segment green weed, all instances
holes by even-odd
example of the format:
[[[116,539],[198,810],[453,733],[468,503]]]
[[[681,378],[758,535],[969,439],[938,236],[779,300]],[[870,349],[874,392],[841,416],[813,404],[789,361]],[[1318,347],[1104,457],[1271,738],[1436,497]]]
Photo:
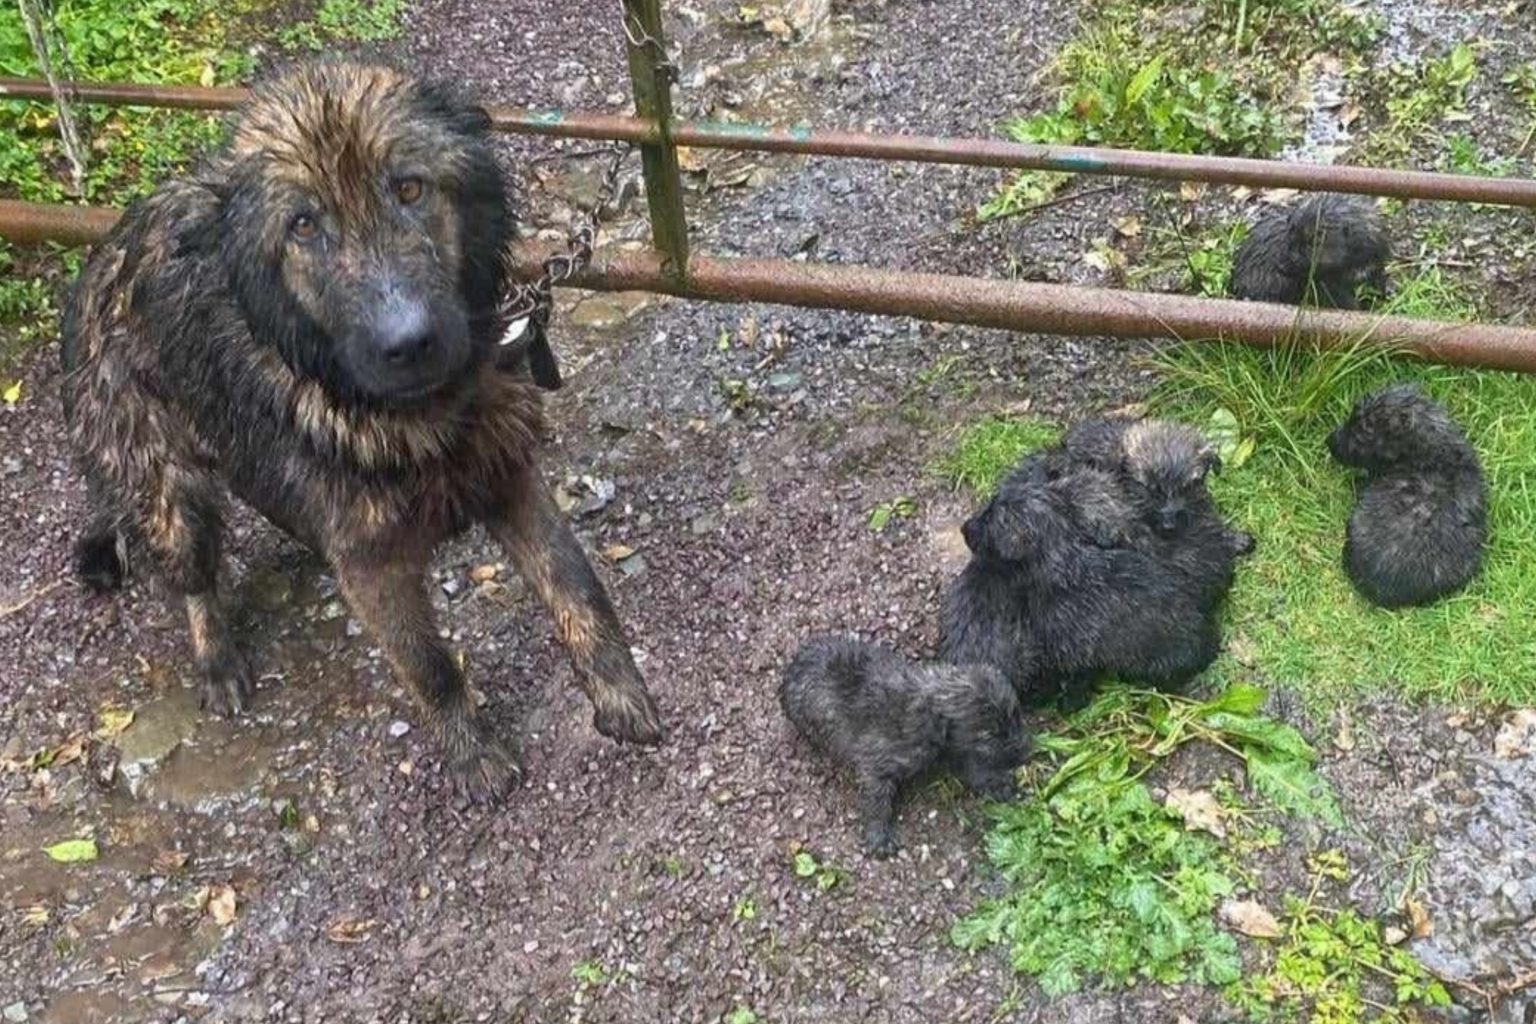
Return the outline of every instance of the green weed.
[[[322,0],[312,20],[285,27],[279,35],[279,42],[287,49],[320,51],[330,44],[346,42],[382,42],[399,36],[404,0]]]
[[[1015,970],[1035,977],[1050,996],[1077,990],[1092,976],[1109,985],[1125,985],[1142,978],[1162,983],[1230,984],[1241,976],[1236,940],[1216,926],[1213,911],[1237,886],[1233,865],[1213,837],[1188,830],[1180,810],[1157,803],[1140,779],[1182,745],[1198,741],[1216,744],[1244,761],[1252,787],[1287,809],[1342,823],[1331,792],[1311,768],[1315,754],[1298,732],[1257,713],[1265,695],[1254,687],[1236,686],[1207,703],[1155,693],[1109,689],[1056,733],[1040,736],[1039,748],[1050,756],[1050,774],[1030,799],[992,809],[994,823],[987,837],[988,857],[1010,885],[1008,896],[985,904],[953,926],[951,939],[964,949],[1005,946]]]
[[[889,501],[880,503],[871,510],[868,521],[869,528],[874,532],[883,532],[893,519],[904,519],[912,517],[917,512],[917,505],[911,497],[901,496]]]
[[[819,891],[827,892],[841,884],[848,876],[847,870],[835,864],[818,861],[816,857],[808,851],[802,850],[794,853],[791,862],[792,871],[796,877],[813,883]]]
[[[1328,881],[1341,882],[1349,876],[1341,855],[1314,857],[1312,890],[1305,899],[1288,896],[1280,920],[1284,933],[1266,968],[1231,987],[1227,997],[1256,1022],[1307,1020],[1317,1024],[1353,1024],[1370,1019],[1380,1024],[1411,1024],[1421,1019],[1411,1007],[1449,1007],[1449,993],[1405,950],[1386,944],[1379,924],[1348,910],[1328,910],[1316,905],[1321,889]]]
[[[1030,143],[1110,146],[1185,153],[1272,155],[1294,134],[1294,69],[1316,53],[1368,49],[1379,33],[1379,21],[1357,15],[1336,0],[1282,0],[1262,4],[1245,0],[1202,0],[1194,4],[1111,2],[1099,6],[1083,31],[1063,48],[1055,63],[1061,86],[1048,110],[1007,123],[1004,128],[1013,139]],[[979,221],[1022,213],[1051,199],[1069,179],[1059,172],[1030,171],[1014,177],[976,211]]]
[[[1477,54],[1472,44],[1462,41],[1441,57],[1428,60],[1418,65],[1395,64],[1369,72],[1369,91],[1383,98],[1387,122],[1373,133],[1362,149],[1365,162],[1375,164],[1402,162],[1411,154],[1416,144],[1438,144],[1442,124],[1463,114],[1466,106],[1466,90],[1478,75]]]

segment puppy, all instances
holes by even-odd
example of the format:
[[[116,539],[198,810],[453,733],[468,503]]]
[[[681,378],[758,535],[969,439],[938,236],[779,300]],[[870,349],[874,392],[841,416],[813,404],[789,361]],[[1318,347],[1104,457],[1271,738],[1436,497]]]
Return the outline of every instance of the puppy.
[[[1364,481],[1348,525],[1344,562],[1347,574],[1362,597],[1387,609],[1427,604],[1463,588],[1479,571],[1487,538],[1487,488],[1477,454],[1445,410],[1415,386],[1402,383],[1361,398],[1346,421],[1328,437],[1329,450],[1340,464],[1364,471]]]
[[[1235,254],[1229,290],[1235,298],[1292,304],[1308,301],[1324,308],[1360,309],[1359,288],[1363,285],[1380,296],[1388,291],[1385,266],[1391,257],[1390,241],[1375,205],[1337,194],[1312,197],[1288,212],[1278,212],[1260,219]]]
[[[1008,800],[1017,793],[1013,773],[1029,754],[1030,744],[1015,691],[995,668],[978,665],[915,664],[882,647],[845,639],[820,636],[805,643],[784,668],[778,697],[786,717],[815,748],[853,769],[858,786],[865,852],[876,858],[890,857],[898,848],[894,822],[898,792],[904,783],[938,766],[951,771],[977,793]]]

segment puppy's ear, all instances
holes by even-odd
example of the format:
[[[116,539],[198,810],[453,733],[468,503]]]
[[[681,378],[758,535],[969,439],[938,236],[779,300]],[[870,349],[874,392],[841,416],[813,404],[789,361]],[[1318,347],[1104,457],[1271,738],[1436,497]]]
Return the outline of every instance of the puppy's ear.
[[[989,521],[993,511],[995,501],[989,503],[979,511],[970,517],[962,526],[962,535],[969,550],[974,554],[982,554],[986,545],[986,539]]]
[[[1214,446],[1207,444],[1201,448],[1198,459],[1198,469],[1197,482],[1204,480],[1207,475],[1215,475],[1220,473],[1223,467],[1222,459]]]

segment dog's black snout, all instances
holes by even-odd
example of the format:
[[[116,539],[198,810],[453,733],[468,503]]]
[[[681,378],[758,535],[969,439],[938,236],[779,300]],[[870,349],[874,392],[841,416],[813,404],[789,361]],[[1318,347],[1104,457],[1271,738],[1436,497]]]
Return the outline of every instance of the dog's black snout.
[[[378,350],[382,359],[388,364],[398,366],[409,365],[429,355],[436,346],[436,338],[429,314],[425,306],[418,302],[388,302],[380,312],[376,332]]]
[[[1165,507],[1160,512],[1157,522],[1158,528],[1165,533],[1175,533],[1180,531],[1184,524],[1184,513],[1182,509],[1175,507]]]

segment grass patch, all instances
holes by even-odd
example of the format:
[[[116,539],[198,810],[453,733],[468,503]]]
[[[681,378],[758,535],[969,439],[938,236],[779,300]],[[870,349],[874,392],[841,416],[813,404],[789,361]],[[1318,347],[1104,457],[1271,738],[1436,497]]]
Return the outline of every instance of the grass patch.
[[[1028,452],[1056,442],[1061,434],[1056,426],[1039,419],[996,417],[974,424],[963,431],[954,449],[940,461],[938,470],[954,485],[980,495],[993,491],[1004,475]]]
[[[1113,146],[1170,152],[1270,156],[1297,133],[1293,72],[1316,54],[1338,50],[1351,53],[1367,51],[1379,33],[1379,21],[1354,12],[1336,0],[1274,0],[1262,4],[1239,0],[1200,0],[1195,4],[1113,0],[1099,6],[1078,36],[1065,45],[1054,63],[1060,86],[1051,109],[1009,122],[1004,128],[1014,140],[1033,143]],[[1049,200],[1070,178],[1058,172],[1031,171],[1015,176],[976,212],[980,221],[1021,213]]]
[[[1441,127],[1448,121],[1464,120],[1467,90],[1478,74],[1477,51],[1471,43],[1459,42],[1443,55],[1417,64],[1394,63],[1362,71],[1365,91],[1379,99],[1385,111],[1385,120],[1364,143],[1360,157],[1362,163],[1378,167],[1406,163],[1416,150],[1436,153],[1445,148]]]
[[[1447,701],[1478,699],[1524,704],[1536,702],[1536,635],[1520,626],[1525,609],[1536,605],[1536,461],[1536,379],[1522,375],[1431,366],[1397,358],[1379,349],[1356,347],[1320,354],[1293,345],[1261,350],[1236,345],[1194,343],[1169,349],[1158,361],[1163,381],[1151,404],[1159,413],[1195,423],[1252,454],[1212,480],[1212,491],[1224,513],[1259,539],[1258,551],[1242,564],[1227,610],[1228,651],[1208,673],[1219,682],[1255,674],[1266,683],[1296,689],[1314,709],[1386,689],[1412,699]],[[1380,610],[1358,598],[1341,568],[1344,528],[1353,505],[1353,480],[1327,453],[1325,439],[1361,395],[1400,379],[1417,381],[1449,408],[1480,452],[1490,485],[1490,540],[1483,571],[1465,591],[1424,609]],[[1024,454],[1054,440],[1057,431],[1037,420],[990,419],[969,427],[938,468],[953,483],[985,496]],[[1477,301],[1435,266],[1399,282],[1387,311],[1431,319],[1475,320]]]

